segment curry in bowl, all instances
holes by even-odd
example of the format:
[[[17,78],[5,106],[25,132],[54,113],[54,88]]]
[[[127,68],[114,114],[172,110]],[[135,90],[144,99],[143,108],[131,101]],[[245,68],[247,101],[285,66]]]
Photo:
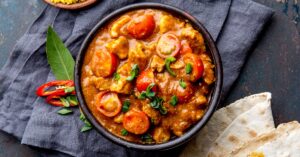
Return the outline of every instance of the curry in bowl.
[[[167,12],[156,9],[138,9],[127,13],[113,20],[100,29],[88,47],[84,59],[81,71],[81,85],[84,98],[87,105],[93,115],[100,124],[110,132],[119,137],[131,142],[146,144],[164,143],[174,138],[182,136],[186,132],[203,117],[208,107],[209,95],[212,89],[215,78],[214,66],[210,54],[206,48],[205,42],[201,34],[186,20],[175,16]]]

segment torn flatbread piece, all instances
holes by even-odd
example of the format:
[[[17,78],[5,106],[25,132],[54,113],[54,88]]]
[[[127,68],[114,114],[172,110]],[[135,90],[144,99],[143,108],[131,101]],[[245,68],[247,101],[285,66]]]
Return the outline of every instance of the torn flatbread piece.
[[[274,121],[272,116],[271,105],[269,102],[262,102],[257,104],[249,110],[242,114],[237,117],[224,131],[216,140],[213,144],[208,153],[208,157],[229,157],[232,150],[238,146],[243,144],[252,139],[257,137],[262,134],[267,133],[274,130]]]
[[[210,120],[205,126],[197,135],[194,139],[190,141],[190,142],[181,154],[180,157],[206,157],[208,152],[210,148],[213,144],[214,142],[225,129],[240,115],[246,112],[258,104],[263,103],[264,103],[270,104],[271,98],[271,93],[265,92],[266,93],[262,93],[249,96],[239,100],[227,106],[216,111]],[[271,123],[270,125],[272,126],[273,122],[267,121]],[[272,115],[268,116],[272,118]],[[271,112],[266,112],[269,113]]]
[[[279,125],[276,130],[273,130],[273,131],[262,135],[242,145],[238,148],[231,152],[230,156],[233,157],[288,157],[300,157],[300,125],[297,121],[293,121],[288,123],[282,124]]]

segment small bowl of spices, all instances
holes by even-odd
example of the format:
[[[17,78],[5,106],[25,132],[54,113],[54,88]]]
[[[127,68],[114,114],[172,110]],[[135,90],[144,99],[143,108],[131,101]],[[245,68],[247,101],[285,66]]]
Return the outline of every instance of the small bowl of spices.
[[[70,10],[74,10],[83,8],[95,3],[96,2],[98,1],[96,0],[43,0],[47,3],[53,6],[64,9]]]

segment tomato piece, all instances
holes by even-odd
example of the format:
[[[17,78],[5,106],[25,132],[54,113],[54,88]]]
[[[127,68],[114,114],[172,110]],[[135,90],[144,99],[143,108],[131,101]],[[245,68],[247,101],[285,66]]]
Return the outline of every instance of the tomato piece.
[[[108,51],[96,51],[93,57],[92,56],[91,67],[93,72],[96,76],[101,77],[106,77],[110,76],[114,73],[116,69],[118,64],[118,60],[115,54],[107,52]]]
[[[190,81],[194,82],[201,78],[203,75],[204,70],[204,66],[202,61],[200,57],[195,54],[189,53],[183,56],[184,61],[186,64],[189,63],[192,65],[192,72],[188,75],[190,75]]]
[[[155,21],[153,15],[147,14],[148,15],[141,16],[139,17],[128,25],[127,28],[128,32],[133,38],[140,39],[144,39],[152,35],[153,32],[155,28]]]
[[[135,109],[131,109],[130,111],[126,112],[123,118],[123,126],[127,131],[132,133],[135,134],[143,134],[149,129],[150,125],[150,124],[149,120],[146,114],[142,111]]]
[[[187,40],[182,40],[181,43],[180,54],[192,53],[192,49],[189,44]]]
[[[138,90],[139,92],[146,91],[147,87],[152,83],[155,83],[154,74],[152,70],[150,69],[143,71],[138,77],[136,83],[137,90]],[[157,86],[155,86],[157,85],[153,86],[151,90],[154,92],[158,91],[157,90]]]
[[[176,83],[175,86],[173,93],[174,91],[174,95],[176,95],[178,99],[178,101],[182,103],[183,102],[185,102],[190,99],[193,94],[193,90],[192,86],[190,82],[185,82],[186,85],[185,88],[181,87],[178,82],[180,81],[177,81],[173,83]]]
[[[157,45],[156,50],[159,56],[163,58],[173,57],[177,55],[180,49],[180,42],[176,35],[175,35],[171,33],[165,33],[167,34],[163,34],[159,39]]]
[[[122,106],[121,102],[117,94],[112,92],[102,92],[98,94],[97,94],[95,100],[98,111],[104,115],[108,117],[112,117],[118,115],[116,114],[120,113]]]

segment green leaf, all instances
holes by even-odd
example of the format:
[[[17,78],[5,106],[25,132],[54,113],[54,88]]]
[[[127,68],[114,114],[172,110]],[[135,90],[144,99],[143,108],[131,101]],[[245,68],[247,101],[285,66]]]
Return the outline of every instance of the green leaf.
[[[70,107],[70,105],[69,101],[66,100],[68,99],[63,98],[59,98],[62,103],[64,106],[65,107]]]
[[[62,41],[59,37],[55,32],[51,26],[49,26],[47,33],[46,50],[47,58],[50,65],[51,69],[57,80],[73,80],[73,77],[75,62],[71,54],[67,48],[64,45]]]
[[[172,96],[170,102],[169,102],[172,106],[176,106],[178,102],[178,100],[177,96],[173,95],[175,96]]]
[[[84,125],[81,129],[81,132],[85,132],[90,130],[94,127],[90,126],[85,125],[85,127]]]
[[[121,130],[121,135],[123,136],[127,136],[128,135],[128,131],[124,129]]]
[[[180,79],[179,84],[183,89],[185,89],[187,85],[185,84],[187,83],[182,80],[184,79]]]
[[[188,62],[185,68],[186,74],[190,74],[192,71],[192,65],[189,63]]]
[[[113,79],[117,81],[120,79],[120,73],[119,75],[116,71],[113,76]]]
[[[57,112],[57,113],[61,115],[67,115],[73,113],[73,111],[69,109],[64,108],[62,109]]]
[[[171,63],[176,61],[176,58],[172,57],[169,57],[165,59],[165,63],[166,69],[171,75],[175,77],[176,75],[174,71],[170,68],[170,65]]]
[[[122,112],[127,112],[129,110],[130,104],[129,100],[125,100],[122,107]]]
[[[135,79],[137,76],[139,72],[139,68],[137,64],[134,64],[132,67],[130,74],[130,76],[126,78],[127,81],[131,81]]]

